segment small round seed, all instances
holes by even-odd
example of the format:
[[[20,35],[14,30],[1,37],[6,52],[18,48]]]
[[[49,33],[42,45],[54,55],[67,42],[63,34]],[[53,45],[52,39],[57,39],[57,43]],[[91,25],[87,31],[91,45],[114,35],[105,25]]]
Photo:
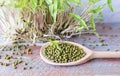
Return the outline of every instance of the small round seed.
[[[57,49],[57,47],[51,45],[46,48],[45,51],[45,55],[46,55],[48,59],[52,60],[54,62],[61,63],[70,62],[78,60],[86,55],[86,53],[84,52],[85,51],[80,48],[78,48],[78,47],[71,44],[63,43],[59,43],[61,44],[57,44],[60,46],[57,46],[61,48],[61,50]]]
[[[24,67],[23,66],[23,70],[26,70],[28,68]]]

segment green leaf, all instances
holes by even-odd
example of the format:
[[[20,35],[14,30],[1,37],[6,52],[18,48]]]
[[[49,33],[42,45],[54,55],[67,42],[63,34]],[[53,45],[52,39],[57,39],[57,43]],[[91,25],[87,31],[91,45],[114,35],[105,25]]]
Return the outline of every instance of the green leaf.
[[[54,3],[49,5],[49,9],[50,13],[53,18],[54,22],[56,22],[57,13],[58,9],[56,8],[58,8],[58,4],[57,0],[54,0]]]
[[[97,7],[97,8],[90,11],[92,13],[97,13],[101,12],[104,7],[105,6],[101,6]]]
[[[30,4],[32,8],[34,11],[35,12],[37,8],[37,0],[30,0]]]
[[[53,13],[53,6],[55,5],[52,4],[50,6],[49,4],[49,9],[51,16]]]
[[[89,0],[89,4],[94,4],[100,1],[101,0]]]
[[[81,6],[82,5],[81,0],[69,0],[70,2],[75,3]]]
[[[57,45],[58,43],[58,42],[51,40],[48,41],[54,45]]]
[[[82,19],[81,18],[79,15],[75,14],[71,14],[72,17],[76,19],[79,23],[81,25],[88,30],[89,30],[89,29],[85,21]]]
[[[94,17],[92,17],[91,20],[91,27],[92,27],[95,32],[96,30],[96,26],[94,21]]]
[[[63,0],[59,0],[58,3],[58,8],[62,8],[63,4]]]
[[[64,0],[64,7],[70,8],[71,6],[69,2],[70,1]]]
[[[114,9],[112,5],[112,0],[107,0],[107,3],[112,12],[114,12]]]
[[[24,8],[26,3],[26,0],[22,0],[24,1],[18,1],[15,6],[15,8]]]
[[[48,5],[52,4],[52,0],[45,0]]]
[[[61,50],[61,48],[59,46],[59,42],[50,40],[49,41],[52,45],[57,47],[57,49]]]
[[[39,6],[41,6],[43,4],[44,0],[39,0]]]
[[[57,13],[58,9],[57,11],[58,6],[57,8],[58,4],[57,0],[54,0],[54,10],[53,17],[55,23],[56,21]]]

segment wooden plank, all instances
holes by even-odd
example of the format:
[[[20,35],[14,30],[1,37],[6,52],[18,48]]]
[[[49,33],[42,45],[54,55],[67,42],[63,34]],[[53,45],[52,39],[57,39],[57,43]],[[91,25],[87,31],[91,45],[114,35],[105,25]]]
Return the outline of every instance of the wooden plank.
[[[27,55],[23,56],[24,59],[29,62],[28,66],[29,65],[33,67],[33,69],[25,70],[24,71],[21,67],[22,65],[17,68],[19,69],[12,69],[12,67],[10,66],[8,67],[0,66],[0,76],[78,76],[85,75],[92,76],[99,75],[97,76],[106,75],[112,75],[119,76],[120,74],[120,59],[95,59],[91,60],[84,64],[76,66],[66,67],[62,67],[49,65],[42,61],[39,55],[39,51],[41,46],[31,46],[31,47],[33,50],[33,55]],[[95,51],[115,51],[119,52],[120,50],[120,24],[118,23],[105,23],[103,24],[97,24],[97,30],[100,35],[100,38],[99,38],[94,35],[85,35],[85,34],[80,37],[67,39],[68,40],[76,42],[82,44],[91,49]],[[105,46],[103,46],[103,44],[108,44]]]

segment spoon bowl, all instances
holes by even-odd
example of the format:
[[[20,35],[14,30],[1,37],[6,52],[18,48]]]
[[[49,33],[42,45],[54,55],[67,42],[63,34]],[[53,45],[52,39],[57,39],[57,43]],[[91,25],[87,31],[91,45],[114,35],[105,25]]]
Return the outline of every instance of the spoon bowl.
[[[93,59],[94,58],[120,58],[120,52],[96,52],[89,49],[84,46],[74,42],[66,41],[62,41],[62,43],[66,43],[71,44],[77,46],[82,49],[83,49],[83,51],[87,54],[85,56],[78,60],[73,62],[61,63],[57,63],[50,60],[46,57],[45,52],[45,48],[49,46],[49,45],[53,45],[49,42],[45,43],[41,48],[40,51],[40,55],[43,61],[49,64],[53,65],[64,66],[68,66],[82,64],[88,61],[89,60]],[[58,40],[57,42],[59,42]]]

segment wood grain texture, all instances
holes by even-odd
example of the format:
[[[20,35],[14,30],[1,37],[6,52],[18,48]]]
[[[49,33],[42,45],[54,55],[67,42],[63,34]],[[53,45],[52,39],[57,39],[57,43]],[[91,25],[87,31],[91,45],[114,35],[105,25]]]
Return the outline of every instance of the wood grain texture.
[[[23,70],[21,67],[22,65],[18,67],[19,68],[15,70],[11,68],[11,66],[8,67],[0,66],[0,76],[84,76],[103,76],[101,75],[107,76],[105,75],[119,76],[120,74],[120,59],[95,59],[91,60],[84,64],[76,66],[66,67],[62,67],[49,65],[42,61],[39,55],[39,51],[41,46],[31,46],[31,47],[33,50],[33,55],[27,55],[23,57],[25,60],[29,62],[28,66],[29,65],[33,67],[33,69],[27,70]],[[99,38],[94,35],[85,35],[85,34],[80,37],[76,37],[69,39],[64,39],[70,41],[75,41],[73,42],[79,43],[84,45],[90,49],[94,50],[95,51],[115,51],[120,52],[120,23],[103,23],[101,24],[97,24],[97,30],[100,35],[100,38],[99,40]],[[109,45],[107,46],[101,46],[103,43]],[[100,39],[101,39],[104,40],[102,44],[101,41]],[[108,50],[109,49],[111,50]]]

